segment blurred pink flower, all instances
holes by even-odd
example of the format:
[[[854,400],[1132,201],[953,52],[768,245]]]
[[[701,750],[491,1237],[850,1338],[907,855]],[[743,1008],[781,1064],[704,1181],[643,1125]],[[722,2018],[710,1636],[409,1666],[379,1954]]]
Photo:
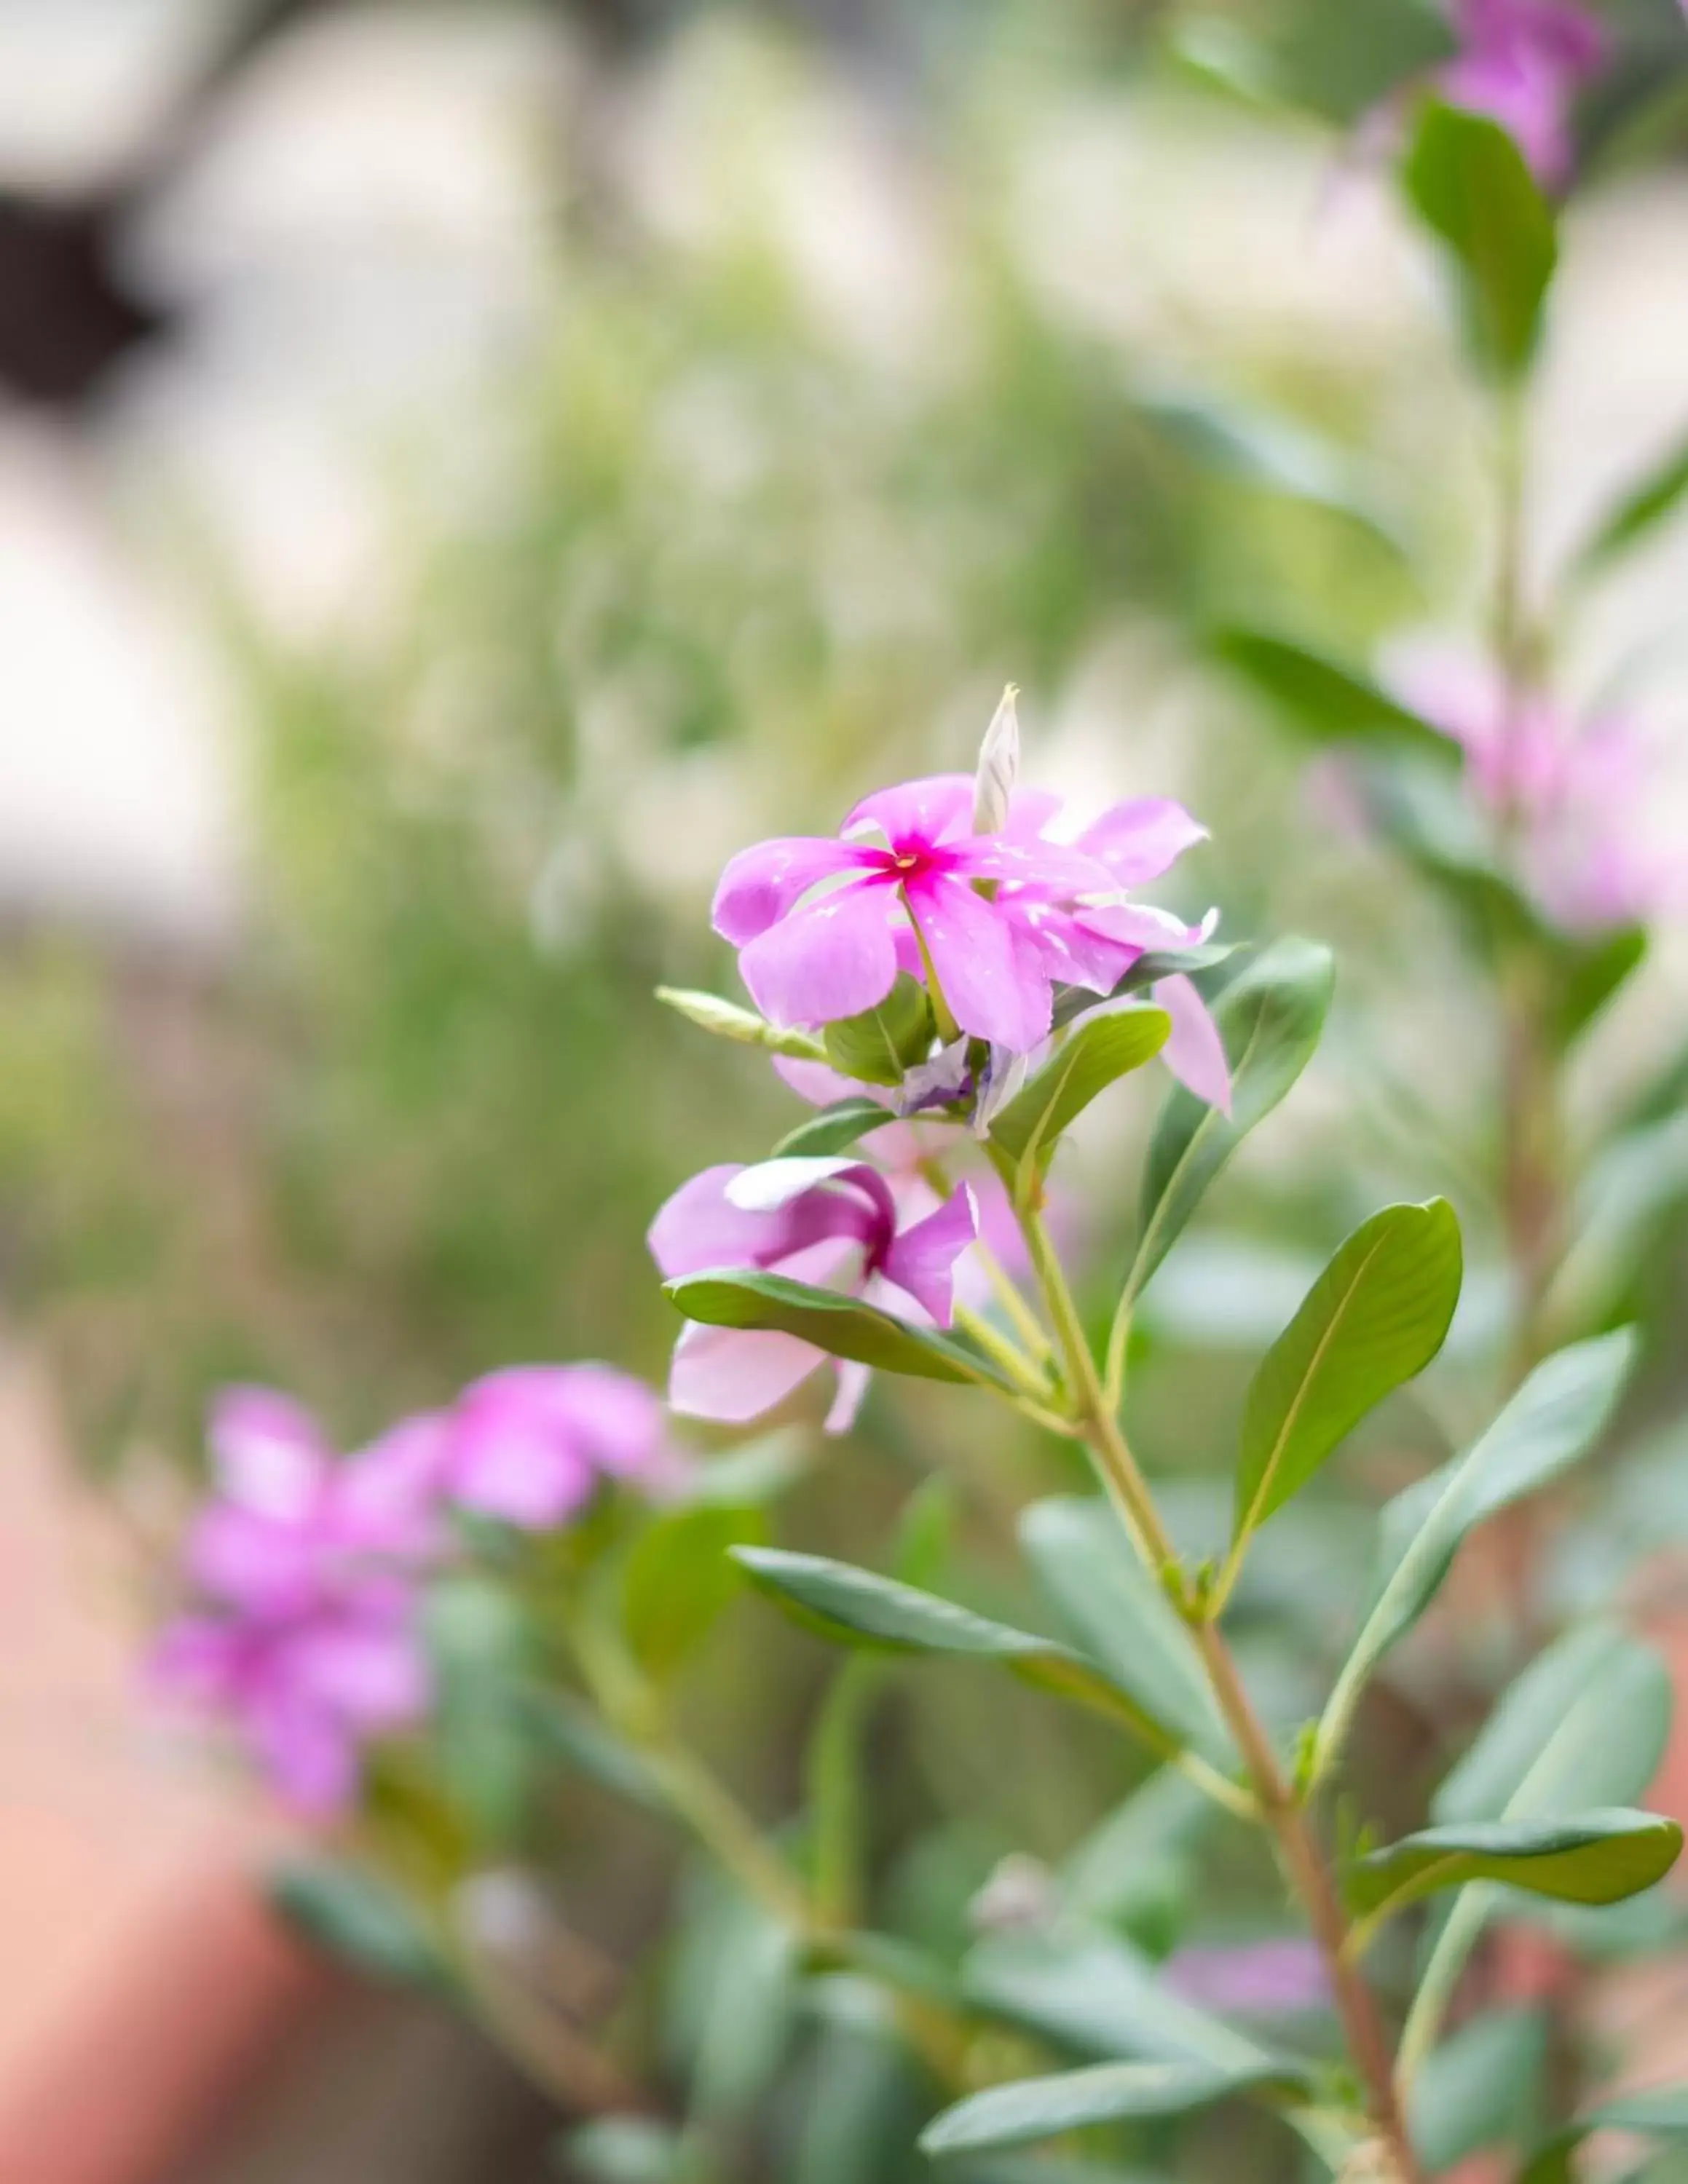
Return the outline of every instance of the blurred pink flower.
[[[1604,66],[1607,39],[1600,20],[1573,0],[1455,0],[1454,16],[1461,51],[1434,76],[1435,87],[1450,103],[1493,119],[1511,134],[1542,184],[1555,188],[1568,179],[1574,158],[1569,114],[1578,92]]]
[[[466,1388],[446,1419],[443,1486],[457,1505],[516,1525],[545,1529],[563,1522],[586,1502],[601,1479],[656,1486],[673,1478],[679,1462],[668,1438],[661,1400],[644,1382],[606,1364],[511,1367],[489,1374]]]
[[[1472,657],[1444,654],[1408,660],[1391,680],[1405,699],[1462,747],[1473,788],[1486,812],[1515,829],[1521,878],[1550,917],[1569,930],[1596,930],[1657,914],[1669,875],[1663,860],[1645,846],[1652,770],[1646,745],[1630,722],[1616,714],[1579,722],[1545,693],[1524,689],[1510,697],[1498,672]]]
[[[955,1263],[978,1234],[978,1212],[972,1193],[964,1186],[925,1217],[904,1224],[891,1184],[872,1166],[843,1158],[785,1158],[749,1167],[728,1165],[708,1168],[681,1187],[661,1208],[648,1234],[652,1256],[667,1279],[713,1270],[757,1268],[853,1295],[919,1324],[947,1326],[953,1316]],[[820,1348],[782,1332],[720,1328],[688,1322],[675,1347],[668,1400],[678,1412],[733,1423],[743,1422],[774,1406],[829,1358]],[[838,1393],[826,1421],[828,1431],[845,1431],[853,1418],[868,1378],[867,1368],[847,1362],[838,1364]]]
[[[1329,1977],[1314,1943],[1298,1937],[1283,1937],[1244,1944],[1188,1946],[1177,1951],[1161,1969],[1165,1985],[1186,2001],[1221,2013],[1266,2019],[1305,2013],[1330,2005]]]
[[[437,1513],[438,1421],[415,1419],[351,1460],[337,1459],[309,1415],[284,1397],[260,1389],[228,1390],[214,1406],[210,1431],[217,1490],[191,1532],[186,1563],[198,1602],[166,1630],[154,1663],[162,1689],[223,1719],[241,1735],[282,1796],[305,1812],[327,1816],[344,1809],[355,1793],[362,1747],[372,1738],[414,1724],[428,1706],[428,1675],[416,1624],[415,1579],[443,1543]]]
[[[1039,838],[971,833],[975,787],[971,777],[949,774],[903,784],[865,798],[846,818],[842,839],[799,838],[770,840],[739,853],[726,867],[713,904],[714,929],[740,950],[740,971],[760,1009],[780,1025],[818,1025],[856,1015],[885,998],[901,969],[921,976],[924,950],[957,1024],[967,1034],[1020,1052],[1036,1045],[1050,1031],[1053,991],[1046,951],[1020,944],[1015,925],[975,883],[1035,883],[1060,900],[1112,891],[1115,884],[1105,866],[1087,854]],[[884,844],[858,838],[872,831]]]

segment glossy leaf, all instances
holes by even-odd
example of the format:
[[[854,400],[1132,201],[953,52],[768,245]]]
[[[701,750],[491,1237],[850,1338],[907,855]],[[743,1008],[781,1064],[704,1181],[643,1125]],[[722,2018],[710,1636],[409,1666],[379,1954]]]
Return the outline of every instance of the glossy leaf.
[[[1042,1501],[1025,1512],[1020,1524],[1020,1544],[1043,1592],[1072,1640],[1120,1685],[1132,1691],[1147,1713],[1186,1745],[1226,1767],[1236,1758],[1188,1630],[1127,1538],[1114,1510],[1102,1499],[1062,1498]]]
[[[871,1305],[774,1273],[731,1268],[687,1276],[665,1284],[663,1291],[685,1317],[709,1324],[742,1329],[772,1329],[797,1336],[830,1355],[910,1376],[947,1382],[988,1382],[1005,1386],[999,1373],[983,1356],[954,1339],[915,1327]]]
[[[1064,1132],[1084,1109],[1113,1083],[1154,1058],[1171,1033],[1171,1017],[1160,1008],[1132,1004],[1099,1007],[1076,1022],[1054,1056],[993,1119],[989,1130],[992,1141],[1013,1161],[1046,1166]]]
[[[1459,1224],[1448,1201],[1438,1199],[1426,1205],[1390,1206],[1366,1221],[1340,1247],[1257,1371],[1246,1399],[1236,1485],[1234,1538],[1241,1541],[1308,1482],[1355,1425],[1389,1393],[1424,1368],[1441,1347],[1459,1297],[1462,1261]]]
[[[701,1642],[712,1625],[742,1587],[742,1573],[728,1552],[736,1546],[759,1543],[767,1538],[767,1518],[754,1507],[707,1503],[653,1518],[629,1552],[622,1580],[622,1633],[634,1658],[648,1674],[659,1680],[673,1675]]]
[[[1210,640],[1216,655],[1279,709],[1289,724],[1316,743],[1379,742],[1428,755],[1449,765],[1458,765],[1458,748],[1449,737],[1367,677],[1292,638],[1261,629],[1234,626],[1220,629]]]
[[[1577,558],[1577,573],[1586,576],[1599,572],[1626,549],[1643,540],[1676,510],[1688,493],[1688,438],[1677,444],[1614,504]]]
[[[827,1156],[842,1152],[857,1143],[864,1135],[894,1119],[884,1106],[864,1096],[841,1100],[808,1118],[783,1137],[774,1148],[772,1157]]]
[[[1429,1894],[1481,1881],[1494,1882],[1561,1901],[1593,1904],[1616,1903],[1655,1884],[1673,1865],[1682,1847],[1682,1830],[1676,1822],[1632,1808],[1603,1808],[1562,1819],[1453,1822],[1417,1832],[1356,1860],[1345,1876],[1344,1892],[1351,1912],[1373,1924]]]
[[[1602,2129],[1620,2130],[1674,2145],[1688,2142],[1688,2086],[1654,2087],[1622,2096],[1590,2110],[1536,2150],[1520,2173],[1517,2184],[1573,2184],[1572,2155],[1586,2137]]]
[[[1387,1652],[1413,1626],[1436,1594],[1463,1539],[1478,1523],[1557,1476],[1595,1446],[1616,1408],[1634,1361],[1635,1343],[1631,1331],[1624,1330],[1562,1349],[1538,1366],[1491,1425],[1469,1450],[1397,1496],[1381,1513],[1378,1565],[1357,1636],[1321,1720],[1316,1756],[1320,1770],[1328,1764],[1342,1741],[1361,1691]]]
[[[1098,1664],[1052,1641],[977,1616],[950,1601],[848,1564],[809,1555],[755,1548],[739,1551],[736,1558],[756,1585],[806,1626],[834,1641],[895,1652],[945,1655],[994,1662],[1028,1683],[1122,1720],[1158,1753],[1168,1758],[1182,1748],[1184,1741],[1176,1726],[1160,1721],[1132,1691],[1111,1679]]]
[[[1554,215],[1514,137],[1493,119],[1432,101],[1424,108],[1404,164],[1407,196],[1424,221],[1450,249],[1460,275],[1468,336],[1478,358],[1505,377],[1520,374],[1531,359],[1538,339],[1545,301],[1557,265],[1557,241]]]
[[[925,988],[907,973],[903,973],[883,1000],[857,1016],[825,1025],[821,1036],[828,1061],[842,1074],[854,1080],[891,1086],[900,1084],[907,1070],[925,1060],[935,1032],[931,1007]]]
[[[1317,1045],[1331,998],[1335,974],[1330,950],[1314,942],[1294,939],[1278,941],[1250,964],[1221,996],[1215,1012],[1231,1065],[1233,1111],[1229,1119],[1181,1086],[1172,1092],[1154,1128],[1146,1165],[1137,1251],[1125,1290],[1128,1298],[1139,1293],[1185,1226],[1200,1198],[1242,1140],[1287,1095]]]
[[[1305,2075],[1292,2067],[1265,2064],[1227,2069],[1198,2063],[1137,2062],[1109,2064],[999,2086],[974,2095],[945,2111],[923,2132],[919,2143],[925,2153],[937,2156],[1027,2143],[1090,2126],[1131,2120],[1160,2119],[1187,2114],[1244,2092],[1281,2099],[1305,2097],[1310,2087]]]
[[[1411,2078],[1407,2115],[1412,2140],[1426,2170],[1436,2176],[1472,2154],[1524,2140],[1538,2105],[1548,2053],[1548,2021],[1543,2011],[1526,2009],[1475,2014],[1423,2060]]]

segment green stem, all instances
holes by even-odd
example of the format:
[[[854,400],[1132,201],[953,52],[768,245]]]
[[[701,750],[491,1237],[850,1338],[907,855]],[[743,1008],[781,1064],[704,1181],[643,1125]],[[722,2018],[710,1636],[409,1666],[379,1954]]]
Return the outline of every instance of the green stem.
[[[1404,2025],[1396,2061],[1397,2085],[1404,2097],[1419,2068],[1434,2047],[1471,1951],[1479,1935],[1486,1914],[1480,1889],[1467,1889],[1457,1897],[1426,1965]]]

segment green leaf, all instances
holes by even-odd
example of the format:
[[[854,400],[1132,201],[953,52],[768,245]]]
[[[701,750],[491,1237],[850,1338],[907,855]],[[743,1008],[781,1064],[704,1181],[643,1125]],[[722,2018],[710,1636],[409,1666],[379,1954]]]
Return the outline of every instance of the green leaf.
[[[924,2132],[919,2143],[929,2155],[942,2155],[1024,2143],[1101,2124],[1182,2115],[1238,2094],[1250,2093],[1280,2099],[1304,2098],[1311,2089],[1307,2075],[1290,2066],[1266,2064],[1226,2069],[1193,2063],[1137,2062],[1109,2064],[996,2086],[967,2098],[942,2113]]]
[[[742,1574],[728,1551],[739,1546],[758,1544],[767,1538],[767,1520],[759,1508],[707,1503],[655,1517],[632,1547],[622,1576],[623,1633],[634,1658],[648,1674],[660,1681],[681,1668],[742,1586]]]
[[[269,1893],[281,1912],[327,1951],[376,1979],[401,1985],[437,1987],[444,1981],[444,1965],[426,1927],[400,1895],[381,1879],[346,1864],[313,1861],[287,1864],[271,1880]]]
[[[1427,225],[1449,247],[1459,271],[1469,339],[1478,359],[1504,376],[1518,376],[1530,361],[1537,343],[1545,301],[1557,265],[1557,241],[1554,214],[1512,135],[1487,117],[1431,101],[1424,108],[1406,160],[1403,176],[1409,199]]]
[[[657,987],[654,996],[701,1029],[729,1040],[799,1059],[823,1061],[827,1057],[821,1042],[809,1034],[774,1027],[752,1011],[705,991]]]
[[[1042,1501],[1024,1512],[1020,1524],[1020,1541],[1042,1591],[1071,1637],[1121,1687],[1132,1692],[1144,1712],[1177,1741],[1225,1768],[1234,1763],[1235,1755],[1188,1630],[1152,1574],[1146,1568],[1109,1505],[1098,1499],[1065,1497]]]
[[[906,972],[900,975],[885,1000],[858,1015],[826,1025],[821,1035],[826,1058],[841,1074],[858,1081],[892,1086],[900,1084],[908,1069],[925,1059],[936,1028],[925,988]]]
[[[530,1729],[528,1630],[521,1607],[506,1590],[486,1579],[467,1576],[450,1579],[432,1589],[422,1624],[433,1671],[432,1736],[445,1789],[482,1837],[502,1844],[518,1832],[528,1809],[534,1777]]]
[[[1411,2079],[1408,2107],[1411,2134],[1426,2171],[1437,2176],[1473,2153],[1526,2140],[1536,2112],[1548,2053],[1548,2021],[1540,2010],[1514,2010],[1474,2016],[1425,2059]]]
[[[1160,1050],[1171,1032],[1171,1018],[1164,1010],[1143,1005],[1104,1005],[1077,1021],[1054,1056],[998,1115],[989,1128],[992,1141],[1014,1161],[1045,1167],[1064,1132],[1083,1109],[1118,1078],[1145,1064]]]
[[[772,1157],[824,1156],[840,1153],[856,1144],[860,1138],[894,1119],[884,1106],[864,1096],[843,1099],[815,1113],[787,1134],[774,1147]]]
[[[1604,1808],[1554,1820],[1515,1819],[1451,1823],[1419,1831],[1356,1860],[1345,1876],[1344,1892],[1350,1910],[1372,1925],[1434,1892],[1478,1881],[1493,1881],[1560,1901],[1597,1904],[1618,1902],[1655,1884],[1673,1865],[1682,1847],[1682,1830],[1676,1822],[1633,1808]]]
[[[1537,2149],[1519,2174],[1517,2184],[1573,2184],[1571,2155],[1586,2137],[1602,2129],[1623,2130],[1672,2144],[1688,2141],[1688,2086],[1654,2087],[1617,2098],[1587,2112]]]
[[[1635,1360],[1634,1333],[1622,1330],[1563,1349],[1539,1365],[1484,1435],[1469,1450],[1397,1496],[1382,1512],[1378,1566],[1358,1635],[1322,1717],[1317,1735],[1316,1766],[1322,1772],[1342,1742],[1361,1691],[1387,1652],[1413,1626],[1436,1594],[1463,1539],[1478,1523],[1558,1475],[1595,1446],[1615,1409]]]
[[[1589,1802],[1624,1806],[1641,1797],[1657,1775],[1668,1736],[1673,1691],[1664,1664],[1654,1652],[1616,1625],[1596,1624],[1570,1631],[1540,1654],[1505,1693],[1469,1749],[1435,1792],[1431,1811],[1437,1822],[1550,1817]]]
[[[566,2143],[569,2175],[584,2180],[584,2184],[706,2184],[685,2135],[671,2126],[647,2118],[620,2115],[601,2117],[567,2133]]]
[[[664,1292],[685,1316],[709,1325],[781,1331],[812,1343],[830,1355],[914,1377],[947,1382],[1008,1385],[985,1357],[952,1337],[919,1329],[871,1305],[774,1273],[731,1268],[690,1275],[664,1284]]]
[[[1367,677],[1316,650],[1276,632],[1232,625],[1216,631],[1210,641],[1216,655],[1279,709],[1294,727],[1319,744],[1378,741],[1423,753],[1454,766],[1459,763],[1459,748],[1447,735]]]
[[[1675,446],[1615,504],[1577,556],[1574,572],[1585,577],[1599,572],[1626,549],[1642,540],[1688,496],[1688,437]]]
[[[1237,1477],[1233,1539],[1240,1543],[1309,1481],[1354,1426],[1385,1396],[1424,1368],[1442,1346],[1458,1300],[1462,1278],[1462,1235],[1451,1206],[1440,1198],[1426,1204],[1388,1206],[1363,1223],[1339,1248],[1256,1372],[1246,1401]]]
[[[666,1796],[636,1749],[623,1741],[572,1693],[544,1687],[529,1693],[529,1717],[542,1748],[612,1793],[653,1813],[668,1811]]]
[[[1316,1049],[1332,996],[1334,972],[1330,950],[1316,943],[1294,939],[1278,941],[1250,964],[1223,994],[1215,1012],[1232,1072],[1232,1112],[1229,1119],[1181,1086],[1171,1094],[1154,1128],[1146,1164],[1137,1251],[1125,1289],[1128,1300],[1138,1295],[1188,1222],[1199,1199],[1243,1139],[1286,1095]]]
[[[1650,939],[1644,926],[1629,925],[1564,950],[1558,969],[1553,1006],[1554,1031],[1560,1045],[1568,1047],[1601,1012],[1646,957]]]
[[[947,1655],[995,1662],[1026,1682],[1122,1720],[1160,1754],[1169,1758],[1182,1747],[1177,1731],[1153,1716],[1132,1691],[1115,1683],[1098,1665],[1054,1641],[981,1618],[947,1600],[849,1564],[778,1549],[740,1550],[736,1557],[755,1584],[802,1624],[830,1640],[893,1652]]]

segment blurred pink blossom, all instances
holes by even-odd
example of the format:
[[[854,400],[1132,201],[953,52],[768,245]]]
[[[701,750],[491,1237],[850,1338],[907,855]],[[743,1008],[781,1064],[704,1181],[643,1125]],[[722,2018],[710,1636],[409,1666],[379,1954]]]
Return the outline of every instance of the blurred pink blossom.
[[[531,1529],[550,1529],[575,1513],[589,1498],[601,1479],[655,1486],[672,1479],[679,1462],[668,1439],[661,1399],[644,1382],[606,1364],[509,1367],[478,1380],[464,1390],[446,1419],[441,1484],[452,1500],[465,1508]]]
[[[752,1167],[717,1166],[690,1179],[663,1205],[648,1232],[651,1251],[666,1279],[714,1270],[756,1268],[853,1295],[921,1325],[951,1323],[956,1262],[978,1234],[979,1214],[972,1192],[964,1186],[925,1217],[905,1223],[892,1186],[872,1166],[844,1158],[785,1158]],[[668,1400],[678,1412],[733,1423],[746,1421],[780,1401],[828,1358],[816,1346],[781,1332],[724,1328],[689,1322],[675,1346]],[[867,1368],[844,1361],[837,1366],[838,1390],[826,1422],[828,1431],[847,1430],[868,1380]]]
[[[1454,18],[1461,49],[1434,76],[1435,87],[1450,103],[1493,119],[1512,135],[1540,182],[1556,188],[1568,179],[1574,157],[1570,123],[1571,107],[1583,86],[1599,73],[1607,58],[1607,36],[1596,17],[1573,0],[1455,0]]]
[[[1265,2019],[1305,2013],[1329,2006],[1329,1978],[1317,1948],[1308,1940],[1288,1936],[1243,1944],[1188,1946],[1177,1951],[1161,1969],[1165,1982],[1185,2001],[1222,2013]]]

